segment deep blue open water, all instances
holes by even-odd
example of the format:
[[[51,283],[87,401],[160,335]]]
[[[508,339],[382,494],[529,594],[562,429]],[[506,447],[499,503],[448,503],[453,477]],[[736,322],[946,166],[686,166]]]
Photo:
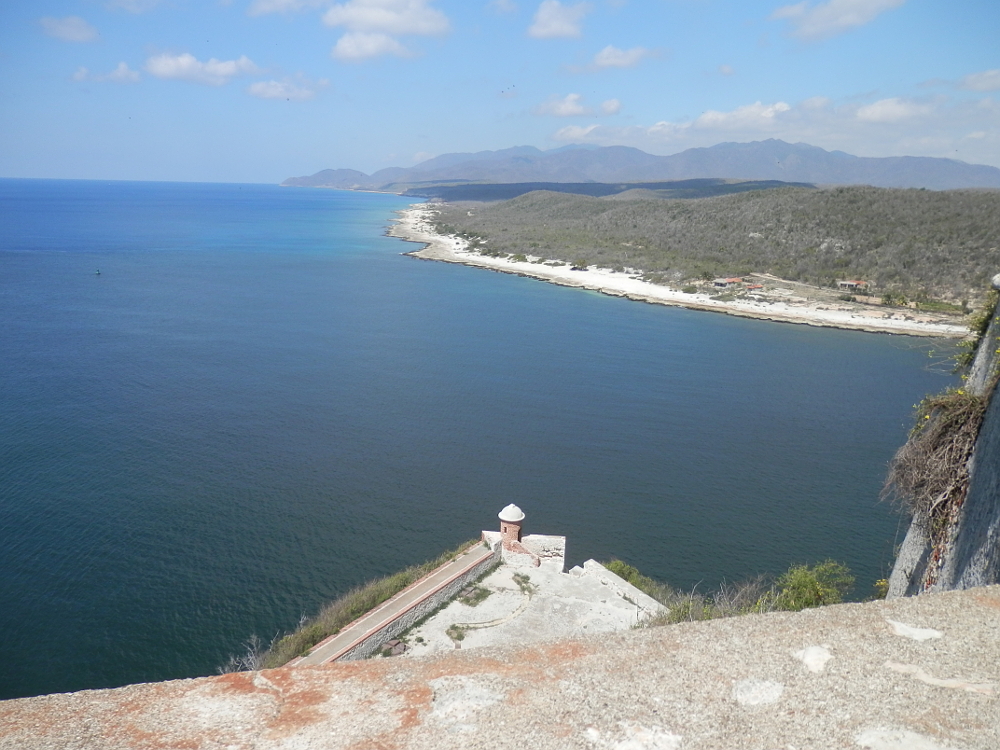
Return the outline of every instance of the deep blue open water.
[[[412,246],[381,235],[393,213],[409,202],[394,196],[262,186],[0,179],[0,698],[212,673],[253,632],[267,639],[354,585],[428,558],[497,524],[496,512],[512,501],[526,510],[526,531],[567,535],[570,563],[619,556],[653,576],[689,589],[832,557],[848,564],[859,578],[859,597],[888,570],[899,521],[877,498],[887,461],[906,436],[912,404],[950,379],[929,369],[926,345],[911,338],[810,328],[641,304],[512,276],[402,256]]]

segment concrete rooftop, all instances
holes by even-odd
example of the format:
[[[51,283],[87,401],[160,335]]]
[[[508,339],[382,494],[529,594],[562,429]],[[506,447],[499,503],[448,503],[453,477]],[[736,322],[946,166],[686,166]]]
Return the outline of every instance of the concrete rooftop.
[[[487,598],[472,607],[457,598],[421,625],[410,630],[404,637],[408,647],[405,657],[423,656],[436,651],[456,649],[456,643],[448,634],[448,629],[456,624],[462,627],[465,636],[459,643],[462,649],[501,645],[513,645],[628,629],[663,607],[649,597],[592,560],[568,573],[563,573],[561,560],[557,562],[544,561],[538,568],[518,568],[503,564],[477,584],[491,593]],[[530,591],[524,591],[515,579],[515,575],[525,576]]]
[[[441,652],[421,658],[389,658],[272,670],[0,702],[0,748],[13,750],[116,749],[308,750],[314,748],[406,748],[434,750],[481,748],[578,748],[590,750],[767,750],[853,748],[876,750],[996,750],[1000,743],[1000,586],[908,598],[579,637],[524,645]]]

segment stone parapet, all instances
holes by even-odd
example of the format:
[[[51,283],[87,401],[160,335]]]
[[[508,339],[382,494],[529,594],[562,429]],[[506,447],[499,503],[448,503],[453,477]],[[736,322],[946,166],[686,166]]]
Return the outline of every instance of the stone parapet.
[[[635,604],[638,611],[638,620],[642,620],[664,611],[666,607],[636,587],[610,571],[595,560],[591,559],[585,562],[582,569],[582,574],[595,577],[619,596]],[[569,572],[572,573],[579,568],[574,568]]]
[[[389,747],[405,750],[466,750],[476,748],[555,750],[771,750],[790,747],[802,750],[992,750],[1000,747],[1000,586],[881,601],[690,623],[524,645],[443,652],[419,658],[395,658],[243,673],[0,702],[0,750],[149,750],[153,748],[227,748],[231,750],[330,750]]]
[[[566,537],[562,536],[533,534],[524,536],[518,541],[505,537],[501,532],[482,531],[482,540],[494,550],[500,549],[503,563],[515,567],[539,567],[543,562],[557,565],[560,572],[564,569]]]

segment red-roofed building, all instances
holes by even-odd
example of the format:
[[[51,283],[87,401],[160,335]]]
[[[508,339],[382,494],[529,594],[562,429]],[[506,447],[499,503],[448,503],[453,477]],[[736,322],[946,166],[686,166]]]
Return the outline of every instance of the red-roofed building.
[[[861,291],[867,289],[867,282],[860,280],[842,280],[838,282],[838,288],[847,291]]]

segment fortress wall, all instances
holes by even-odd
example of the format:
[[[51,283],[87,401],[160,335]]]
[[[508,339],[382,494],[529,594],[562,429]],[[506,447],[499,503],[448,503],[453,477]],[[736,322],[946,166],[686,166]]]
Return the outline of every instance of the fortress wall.
[[[439,607],[454,597],[468,584],[475,581],[500,564],[501,560],[499,546],[493,554],[417,602],[379,630],[366,637],[335,660],[340,661],[365,659],[378,652],[385,643],[403,633],[420,620],[434,612]]]
[[[698,750],[781,748],[897,750],[994,750],[1000,746],[1000,641],[997,637],[1000,586],[920,596],[698,622],[543,642],[441,652],[421,658],[397,658],[239,673],[0,702],[0,750],[151,750],[155,748],[229,748],[233,750],[341,750],[388,747],[404,750],[525,750],[589,749]]]
[[[603,584],[609,587],[616,595],[634,603],[639,611],[639,619],[648,618],[665,610],[664,606],[642,591],[612,572],[595,560],[591,559],[585,562],[583,566],[584,574],[595,577]]]

